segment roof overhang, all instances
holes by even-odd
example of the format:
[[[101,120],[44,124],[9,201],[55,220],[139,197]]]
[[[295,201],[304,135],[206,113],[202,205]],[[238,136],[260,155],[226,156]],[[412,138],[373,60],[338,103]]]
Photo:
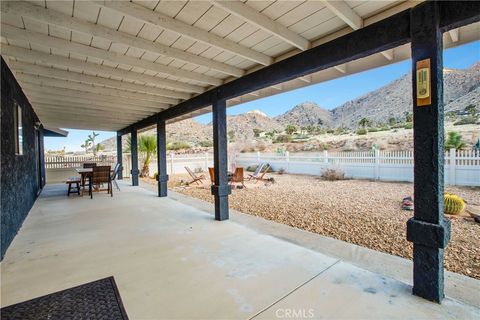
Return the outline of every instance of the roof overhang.
[[[59,128],[45,127],[43,129],[43,133],[45,137],[67,137],[69,133],[68,131]]]

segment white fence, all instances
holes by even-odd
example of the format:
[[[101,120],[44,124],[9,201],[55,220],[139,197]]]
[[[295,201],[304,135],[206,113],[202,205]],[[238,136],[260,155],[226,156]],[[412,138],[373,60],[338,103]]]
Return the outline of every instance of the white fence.
[[[386,181],[404,181],[413,182],[413,151],[377,151],[367,152],[336,152],[310,153],[278,154],[256,153],[244,153],[237,156],[235,165],[244,167],[261,162],[268,162],[275,171],[282,169],[289,173],[315,175],[320,175],[325,169],[334,168],[341,170],[350,178],[379,180]],[[444,175],[445,183],[452,185],[480,186],[480,151],[464,150],[457,151],[453,149],[445,153],[445,162]]]

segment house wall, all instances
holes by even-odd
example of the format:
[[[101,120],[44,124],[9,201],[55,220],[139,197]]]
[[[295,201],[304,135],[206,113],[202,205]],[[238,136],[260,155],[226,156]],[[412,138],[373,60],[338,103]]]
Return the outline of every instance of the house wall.
[[[1,62],[1,118],[0,122],[1,134],[0,138],[1,142],[0,188],[1,198],[0,206],[1,216],[1,259],[3,259],[6,251],[22,224],[45,182],[45,173],[43,159],[44,152],[43,147],[43,130],[41,126],[37,131],[34,124],[39,120],[25,95],[2,57]],[[22,107],[23,141],[23,155],[15,155],[15,129],[16,125],[14,119],[14,100]],[[40,157],[40,165],[37,161]]]

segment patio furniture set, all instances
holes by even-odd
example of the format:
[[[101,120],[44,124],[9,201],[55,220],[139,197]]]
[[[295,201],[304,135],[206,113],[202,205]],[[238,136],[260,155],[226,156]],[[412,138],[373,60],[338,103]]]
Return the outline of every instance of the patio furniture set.
[[[262,163],[258,165],[253,174],[248,174],[247,180],[256,183],[259,181],[268,182],[273,182],[273,178],[268,179],[264,177],[270,168],[270,165],[266,163]],[[243,167],[236,167],[233,172],[228,172],[228,180],[231,186],[237,186],[239,183],[241,188],[247,188],[244,183],[245,179]],[[192,180],[187,183],[188,185],[193,184],[197,184],[201,185],[206,178],[204,175],[198,175],[194,172],[186,165],[185,168]],[[208,168],[211,185],[215,185],[215,170],[212,166]]]
[[[93,192],[105,191],[113,197],[113,183],[119,191],[120,189],[116,181],[120,168],[120,163],[116,164],[113,171],[109,165],[103,166],[99,166],[95,163],[84,163],[82,168],[75,168],[76,172],[81,176],[77,177],[67,178],[66,183],[68,186],[67,197],[72,193],[76,193],[81,196],[84,194],[87,180],[88,180],[88,193],[92,199],[93,197]],[[106,184],[106,188],[101,188]]]

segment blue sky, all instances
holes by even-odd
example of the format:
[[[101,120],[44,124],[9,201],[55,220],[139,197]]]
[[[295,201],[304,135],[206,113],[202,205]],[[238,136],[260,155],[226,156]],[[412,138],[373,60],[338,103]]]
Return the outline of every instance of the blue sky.
[[[251,110],[258,109],[270,116],[275,116],[283,113],[296,105],[305,101],[312,101],[327,109],[332,109],[344,103],[368,92],[379,88],[409,72],[411,63],[408,59],[402,62],[374,69],[295,90],[235,106],[228,109],[227,114],[232,115],[240,114]],[[444,66],[448,68],[465,69],[480,60],[480,42],[476,41],[469,44],[449,49],[444,51]],[[67,151],[82,151],[81,145],[91,131],[71,129],[67,138],[45,138],[45,150],[61,150],[64,146]],[[112,132],[96,131],[99,135],[96,141],[101,141],[116,135]],[[195,118],[198,122],[207,123],[211,122],[211,114],[206,114]]]

